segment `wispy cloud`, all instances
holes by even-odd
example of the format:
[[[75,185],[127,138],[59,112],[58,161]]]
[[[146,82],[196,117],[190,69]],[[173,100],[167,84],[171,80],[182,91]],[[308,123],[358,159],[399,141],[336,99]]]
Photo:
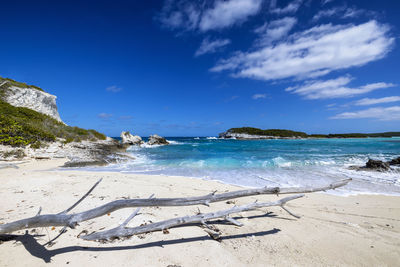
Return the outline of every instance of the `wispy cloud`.
[[[302,32],[296,33],[291,35],[285,40],[274,45],[265,45],[248,52],[237,52],[230,58],[221,60],[210,70],[214,72],[230,71],[234,77],[243,77],[262,80],[272,80],[288,78],[307,78],[321,76],[336,70],[365,65],[365,64],[379,59],[385,56],[390,51],[395,39],[389,36],[389,27],[378,23],[374,20],[365,23],[358,25],[349,24],[347,25],[337,25],[327,24],[318,26]]]
[[[379,104],[396,102],[400,101],[400,96],[388,96],[390,97],[376,98],[364,98],[355,102],[355,105],[362,106],[368,105],[372,105]]]
[[[260,10],[262,2],[262,0],[230,0],[228,1],[216,1],[214,7],[205,11],[200,22],[199,26],[200,30],[205,31],[213,29],[219,29],[228,27],[237,23],[240,23],[244,21],[250,16],[257,14]]]
[[[180,0],[176,1],[172,0],[166,0],[160,13],[157,17],[163,26],[170,29],[175,29],[192,30],[196,29],[200,18],[201,12],[201,5],[196,3],[197,4],[184,0]]]
[[[107,113],[99,113],[97,116],[102,119],[108,119],[112,117],[114,115]]]
[[[270,11],[271,13],[280,14],[295,13],[300,7],[303,1],[301,0],[295,0],[291,2],[285,7],[281,8],[277,7],[277,1],[275,0],[271,0],[270,5]]]
[[[268,96],[265,94],[254,94],[252,97],[252,99],[256,100],[259,99],[264,99]]]
[[[182,0],[176,1],[167,0],[164,4],[163,8],[159,16],[159,21],[166,27],[171,29],[192,30],[199,30],[203,32],[211,30],[216,30],[226,28],[246,21],[249,17],[258,13],[261,8],[263,0],[230,0],[226,1],[220,0],[214,1],[212,6],[206,4],[202,2]]]
[[[256,28],[254,32],[260,35],[258,42],[257,40],[257,45],[267,45],[286,36],[297,22],[297,19],[292,17],[286,17],[284,18],[272,21],[270,23],[266,23],[260,27]]]
[[[321,4],[324,5],[329,4],[327,3],[334,1],[332,0],[321,0]]]
[[[195,51],[195,55],[196,57],[204,54],[217,52],[220,48],[221,49],[229,44],[230,44],[231,41],[228,39],[219,39],[212,41],[209,40],[209,38],[207,38],[203,40],[200,46],[196,52]]]
[[[391,106],[393,107],[389,107],[385,108],[383,107],[371,108],[367,109],[353,112],[346,112],[338,114],[335,116],[331,117],[331,119],[366,119],[366,118],[382,120],[383,121],[387,121],[400,120],[400,106]]]
[[[343,98],[350,97],[370,92],[378,89],[391,87],[395,86],[394,84],[381,82],[368,84],[362,86],[356,87],[352,87],[348,86],[352,79],[350,76],[343,76],[335,79],[310,81],[300,86],[297,86],[286,88],[286,91],[301,95],[302,96],[307,99],[322,99]]]
[[[329,9],[324,9],[319,11],[318,13],[314,15],[312,19],[314,22],[319,20],[323,18],[335,17],[344,18],[352,18],[357,17],[365,13],[370,14],[372,14],[372,12],[366,12],[365,10],[352,7],[342,6],[336,6],[338,7],[333,7]]]
[[[123,89],[115,85],[112,86],[110,86],[106,88],[106,91],[116,93],[121,91]]]

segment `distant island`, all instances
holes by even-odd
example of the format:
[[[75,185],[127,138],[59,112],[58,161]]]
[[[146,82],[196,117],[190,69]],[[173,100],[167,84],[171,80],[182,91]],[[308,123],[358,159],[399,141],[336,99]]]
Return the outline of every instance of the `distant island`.
[[[356,138],[379,137],[400,137],[400,132],[394,132],[372,133],[357,133],[335,134],[308,134],[304,132],[295,131],[282,129],[269,129],[265,130],[257,128],[251,127],[243,127],[239,128],[232,128],[224,132],[219,134],[219,138],[233,139],[246,140],[271,139],[292,139],[315,138]]]

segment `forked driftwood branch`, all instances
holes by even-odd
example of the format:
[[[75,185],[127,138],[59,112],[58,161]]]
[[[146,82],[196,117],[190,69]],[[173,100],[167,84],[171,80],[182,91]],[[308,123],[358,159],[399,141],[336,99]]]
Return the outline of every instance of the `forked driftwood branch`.
[[[180,217],[140,226],[131,228],[127,227],[122,227],[120,226],[112,229],[83,236],[80,238],[87,240],[109,240],[118,237],[125,237],[144,233],[163,230],[182,225],[193,223],[200,223],[204,224],[208,221],[219,218],[225,218],[229,221],[239,226],[241,224],[228,216],[232,214],[256,209],[265,207],[276,206],[283,206],[287,202],[304,196],[304,194],[300,194],[284,198],[277,201],[259,203],[257,202],[242,206],[238,206],[228,209],[209,213]]]
[[[346,179],[321,187],[304,187],[292,188],[266,187],[255,189],[248,189],[218,194],[214,193],[197,197],[175,198],[159,198],[139,199],[126,199],[113,201],[96,208],[78,213],[67,214],[90,194],[101,181],[101,178],[88,192],[73,205],[64,211],[57,214],[48,214],[40,215],[40,211],[36,216],[0,225],[0,234],[10,233],[18,230],[37,227],[64,226],[63,231],[68,227],[73,228],[80,222],[96,218],[120,209],[136,207],[173,206],[204,205],[209,205],[210,203],[223,201],[242,197],[266,194],[279,194],[308,193],[333,189],[346,185],[352,179]],[[216,218],[227,217],[227,220],[237,225],[241,224],[228,216],[230,214],[266,206],[281,206],[288,201],[300,197],[299,195],[282,199],[276,202],[260,203],[255,203],[218,212],[177,218],[134,228],[126,228],[126,224],[140,211],[137,210],[129,217],[123,225],[111,230],[97,233],[107,233],[110,237],[115,234],[111,231],[116,229],[124,233],[123,235],[130,235],[152,231],[166,229],[173,226],[195,222],[204,222]],[[95,234],[80,237],[89,240],[97,239]],[[297,217],[286,209],[284,209],[292,215]]]

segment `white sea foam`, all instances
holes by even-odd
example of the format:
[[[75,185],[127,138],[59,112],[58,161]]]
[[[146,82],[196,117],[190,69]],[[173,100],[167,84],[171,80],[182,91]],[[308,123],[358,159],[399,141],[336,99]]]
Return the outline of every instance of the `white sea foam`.
[[[215,140],[219,138],[216,137],[206,137],[207,140]]]
[[[168,141],[170,145],[181,145],[185,143],[182,142],[175,141],[173,140],[166,140]]]

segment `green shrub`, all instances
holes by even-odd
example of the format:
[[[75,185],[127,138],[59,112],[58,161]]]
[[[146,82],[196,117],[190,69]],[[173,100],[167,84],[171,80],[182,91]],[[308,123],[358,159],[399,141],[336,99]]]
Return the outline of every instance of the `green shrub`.
[[[3,158],[8,158],[13,157],[17,159],[21,159],[25,157],[26,156],[25,152],[21,149],[17,149],[15,150],[8,151],[2,152],[0,153]]]
[[[75,141],[79,142],[83,140],[102,140],[106,139],[106,136],[94,130],[87,130],[77,127],[68,126],[63,123],[58,121],[51,117],[27,108],[19,107],[15,107],[1,100],[0,101],[0,144],[11,145],[11,146],[20,147],[25,146],[29,144],[33,147],[38,147],[42,146],[43,142],[52,142],[56,140],[56,138],[62,138],[69,142]]]
[[[6,81],[8,82],[2,86],[6,87],[13,86],[14,86],[22,88],[33,88],[40,91],[44,91],[43,89],[37,86],[33,85],[29,85],[25,83],[16,81],[12,79],[8,78],[4,78],[0,76],[0,84]]]
[[[103,134],[93,129],[89,129],[88,132],[90,133],[96,138],[100,140],[106,140],[106,135]]]
[[[362,133],[357,133],[335,134],[313,134],[309,135],[303,132],[292,131],[290,130],[274,129],[264,130],[256,128],[250,127],[243,127],[239,128],[232,128],[228,130],[228,132],[235,133],[239,133],[255,135],[269,136],[290,137],[295,137],[299,136],[304,138],[308,137],[317,138],[355,138],[378,137],[389,137],[400,136],[400,132],[395,132],[373,133],[366,134]]]
[[[31,148],[36,149],[38,149],[42,147],[42,143],[39,141],[37,141],[31,144]]]
[[[70,137],[69,137],[65,139],[64,144],[70,143],[74,141],[74,138]]]

